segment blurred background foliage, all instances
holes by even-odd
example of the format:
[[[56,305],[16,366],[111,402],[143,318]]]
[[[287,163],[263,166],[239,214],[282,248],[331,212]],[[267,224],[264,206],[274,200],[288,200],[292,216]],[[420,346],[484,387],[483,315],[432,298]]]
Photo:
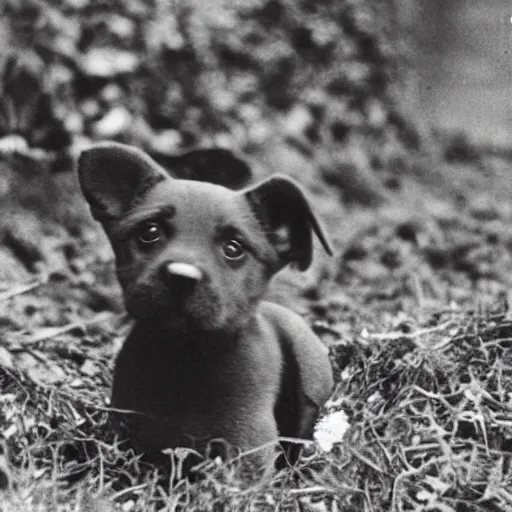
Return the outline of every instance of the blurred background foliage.
[[[1,10],[2,97],[0,103],[0,136],[20,135],[29,146],[57,152],[92,139],[113,139],[136,144],[158,157],[197,145],[219,145],[242,150],[264,161],[281,164],[303,158],[313,161],[326,180],[340,186],[346,199],[372,203],[382,200],[382,182],[392,188],[397,180],[392,176],[411,166],[411,153],[420,149],[420,136],[401,96],[406,76],[406,57],[392,2],[377,0],[236,0],[213,0],[207,3],[197,0],[131,0],[127,1],[69,0],[4,0]],[[277,143],[284,143],[290,155],[275,155]],[[381,172],[381,178],[377,182],[373,172]]]
[[[489,122],[502,131],[504,124],[490,111],[490,119],[481,113],[490,105],[506,114],[503,102],[483,95],[491,80],[505,90],[504,71],[489,58],[490,46],[473,51],[487,37],[481,28],[510,22],[500,0],[481,11],[482,3],[470,0],[415,2],[403,0],[212,0],[207,3],[200,0],[3,0],[0,7],[0,276],[5,284],[56,275],[95,296],[78,299],[100,310],[113,299],[112,255],[100,230],[93,224],[71,169],[78,151],[95,140],[112,139],[141,146],[165,166],[167,156],[197,146],[219,145],[244,153],[253,163],[254,180],[276,171],[293,176],[307,188],[335,243],[357,264],[371,257],[386,263],[361,266],[363,278],[394,270],[404,258],[386,255],[393,248],[373,233],[378,248],[351,251],[350,243],[358,241],[361,220],[354,220],[355,206],[373,207],[360,214],[376,219],[377,207],[396,206],[401,221],[405,207],[422,217],[421,226],[433,215],[446,220],[455,207],[469,210],[469,216],[490,219],[508,216],[503,202],[497,202],[497,190],[506,198],[510,185],[502,178],[509,163],[483,154],[466,133],[437,135],[432,122],[435,111],[444,113],[445,121],[462,103],[478,122],[467,123],[493,136]],[[488,197],[478,197],[484,189],[474,185],[489,177]],[[442,237],[439,233],[430,240],[436,254]],[[457,237],[446,235],[448,247],[460,245]],[[442,260],[458,262],[465,249]],[[321,270],[314,270],[313,283],[324,278]],[[502,46],[496,45],[493,55],[501,58]],[[496,254],[495,246],[488,246],[488,254]],[[466,82],[454,81],[462,72]],[[105,283],[106,293],[95,293]],[[420,229],[412,220],[414,234]]]

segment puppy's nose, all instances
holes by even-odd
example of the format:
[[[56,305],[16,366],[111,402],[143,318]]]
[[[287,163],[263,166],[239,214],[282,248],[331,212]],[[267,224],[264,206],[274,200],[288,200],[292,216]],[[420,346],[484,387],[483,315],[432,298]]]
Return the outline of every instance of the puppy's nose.
[[[178,262],[170,262],[165,264],[164,268],[165,276],[170,277],[178,276],[189,280],[193,282],[200,282],[203,278],[203,272],[199,268],[194,265],[188,263]]]

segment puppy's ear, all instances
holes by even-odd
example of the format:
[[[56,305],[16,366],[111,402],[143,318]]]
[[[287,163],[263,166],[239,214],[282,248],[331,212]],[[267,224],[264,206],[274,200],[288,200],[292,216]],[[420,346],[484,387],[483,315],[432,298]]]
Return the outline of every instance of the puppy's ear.
[[[161,180],[166,179],[167,175],[156,162],[143,152],[131,146],[111,142],[97,144],[81,153],[78,162],[78,177],[84,195],[89,203],[93,217],[101,222],[112,220],[122,216],[134,201]]]
[[[304,193],[296,182],[284,176],[274,176],[245,191],[246,196],[260,222],[265,230],[270,241],[280,256],[284,266],[288,263],[296,263],[300,270],[306,270],[311,263],[313,250],[312,233],[314,232],[327,254],[332,255],[332,249]]]
[[[242,158],[235,153],[227,149],[221,148],[210,148],[206,149],[197,149],[178,155],[167,155],[160,153],[153,153],[152,155],[159,164],[160,164],[174,176],[181,179],[195,180],[208,182],[224,186],[233,190],[237,190],[247,186],[252,178],[252,171],[250,165]]]

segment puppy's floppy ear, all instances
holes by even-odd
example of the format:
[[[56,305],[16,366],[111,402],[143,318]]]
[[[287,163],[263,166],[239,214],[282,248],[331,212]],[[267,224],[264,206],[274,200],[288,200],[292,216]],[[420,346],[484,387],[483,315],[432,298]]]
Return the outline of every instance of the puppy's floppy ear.
[[[306,270],[311,263],[313,250],[312,233],[314,232],[328,254],[332,256],[332,249],[304,193],[296,182],[286,176],[273,176],[244,192],[256,215],[265,230],[270,241],[279,254],[284,265],[295,262],[300,270]]]
[[[197,149],[178,155],[167,155],[160,153],[152,153],[155,160],[177,178],[202,181],[208,182],[224,186],[231,189],[236,190],[248,185],[252,177],[252,171],[250,165],[242,158],[232,151],[224,148],[207,148],[203,149]]]
[[[115,219],[124,214],[136,198],[140,196],[161,180],[166,179],[167,175],[156,162],[143,152],[131,146],[113,142],[97,144],[82,152],[78,161],[78,177],[84,195],[89,203],[93,217],[97,220],[103,222]]]

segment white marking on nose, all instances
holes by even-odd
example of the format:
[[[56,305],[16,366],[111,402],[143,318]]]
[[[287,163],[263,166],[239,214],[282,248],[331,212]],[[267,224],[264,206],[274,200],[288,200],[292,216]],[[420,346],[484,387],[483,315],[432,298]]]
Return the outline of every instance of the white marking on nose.
[[[177,275],[189,278],[197,281],[201,280],[203,276],[203,272],[198,268],[192,264],[177,262],[171,262],[166,265],[166,269],[169,274]]]

